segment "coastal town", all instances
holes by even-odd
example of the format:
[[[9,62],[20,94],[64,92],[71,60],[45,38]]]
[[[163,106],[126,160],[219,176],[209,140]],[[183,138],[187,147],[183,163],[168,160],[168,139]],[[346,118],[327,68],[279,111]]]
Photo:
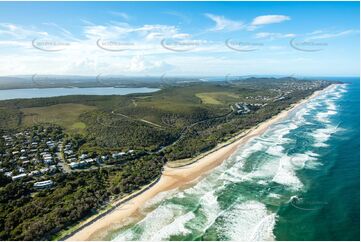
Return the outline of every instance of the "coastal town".
[[[126,152],[120,151],[101,154],[103,155],[83,153],[79,152],[79,146],[75,140],[68,137],[60,127],[53,126],[45,127],[40,125],[25,129],[21,132],[9,133],[0,137],[1,144],[3,145],[0,155],[0,172],[13,181],[33,182],[34,188],[49,188],[53,186],[52,176],[58,173],[67,173],[99,168],[110,164],[121,163],[124,159],[134,157],[135,151],[130,149]]]

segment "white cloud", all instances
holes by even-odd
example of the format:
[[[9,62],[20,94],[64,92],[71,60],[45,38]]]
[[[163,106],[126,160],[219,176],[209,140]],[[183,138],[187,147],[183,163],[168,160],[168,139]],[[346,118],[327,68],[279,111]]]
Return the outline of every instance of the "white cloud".
[[[322,31],[315,31],[309,34],[311,36],[307,38],[309,40],[322,39],[327,39],[339,37],[348,35],[350,34],[359,33],[359,31],[358,30],[354,30],[350,29],[351,30],[347,30],[339,32],[330,33]]]
[[[109,13],[115,16],[120,17],[125,20],[129,20],[130,18],[130,17],[127,13],[114,11],[110,11]]]
[[[131,57],[130,63],[126,66],[126,70],[131,73],[141,73],[147,75],[153,73],[162,73],[170,70],[174,67],[173,66],[164,61],[157,60],[153,60],[153,58],[150,58],[146,60],[144,56],[142,55],[137,55],[132,58]]]
[[[292,38],[296,37],[296,34],[291,33],[283,34],[285,33],[280,33],[264,32],[260,32],[255,34],[255,38],[260,39],[269,39],[274,40],[272,39],[288,38]]]
[[[45,22],[47,23],[43,23],[43,25],[52,27],[53,29],[57,29],[60,35],[66,38],[70,39],[77,40],[71,32],[55,23],[51,22]]]
[[[257,26],[271,24],[283,22],[292,19],[288,16],[284,15],[262,15],[264,16],[259,16],[253,19],[252,23],[250,24],[253,26]]]
[[[174,26],[162,25],[143,25],[145,26],[138,28],[134,30],[142,35],[146,35],[146,39],[151,40],[157,39],[159,40],[165,38],[169,38],[177,34],[179,34],[179,30]]]
[[[177,39],[182,39],[191,38],[191,35],[189,34],[183,33],[179,33],[181,34],[174,34],[172,37],[172,38]]]
[[[84,33],[87,38],[92,39],[104,39],[121,40],[128,39],[146,41],[159,40],[165,38],[170,38],[175,35],[185,35],[185,33],[180,33],[177,27],[169,25],[144,25],[140,27],[133,27],[126,23],[115,23],[110,25],[89,25],[84,28]]]
[[[184,14],[176,11],[168,11],[166,12],[162,12],[165,14],[177,17],[183,21],[183,22],[188,24],[191,23],[191,18]]]
[[[132,72],[141,72],[145,70],[145,65],[143,56],[137,55],[138,56],[134,56],[131,60],[128,67],[128,70]]]
[[[27,41],[11,40],[0,40],[0,47],[17,47],[30,48],[31,46],[31,42]]]
[[[204,14],[213,21],[214,21],[216,25],[210,30],[213,31],[233,31],[238,30],[244,28],[244,26],[243,22],[239,21],[230,20],[225,18],[224,16],[220,16],[212,14]]]
[[[131,30],[128,24],[124,23],[119,23],[116,25],[106,25],[108,26],[102,25],[91,25],[85,26],[83,31],[87,39],[96,39],[100,38],[107,39],[112,39],[124,37],[128,34]]]
[[[31,28],[24,28],[21,26],[10,23],[0,23],[0,34],[1,38],[6,37],[4,36],[9,36],[12,38],[18,39],[22,39],[31,38],[48,36],[49,35],[47,32],[41,31],[37,31]]]

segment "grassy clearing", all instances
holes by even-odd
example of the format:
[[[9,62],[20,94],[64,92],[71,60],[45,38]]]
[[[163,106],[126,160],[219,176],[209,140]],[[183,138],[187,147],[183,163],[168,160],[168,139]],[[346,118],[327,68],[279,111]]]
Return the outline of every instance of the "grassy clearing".
[[[71,127],[73,129],[82,130],[86,128],[86,124],[82,122],[78,122],[74,123]]]
[[[71,132],[83,132],[86,127],[85,123],[80,121],[79,117],[82,113],[95,110],[96,107],[80,104],[58,104],[44,107],[24,108],[20,110],[24,113],[24,117],[22,121],[22,125],[26,126],[30,126],[39,123],[51,123],[56,124],[63,127],[67,130]]]
[[[229,102],[234,102],[239,100],[239,95],[236,94],[231,92],[210,92],[208,93],[199,93],[195,94],[197,97],[201,99],[202,103],[206,104],[217,105],[227,104]]]

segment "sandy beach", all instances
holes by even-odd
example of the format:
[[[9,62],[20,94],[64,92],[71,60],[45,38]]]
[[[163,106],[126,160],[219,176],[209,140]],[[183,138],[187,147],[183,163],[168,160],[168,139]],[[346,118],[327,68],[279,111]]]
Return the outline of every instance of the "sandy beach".
[[[208,152],[200,158],[195,158],[197,161],[185,166],[178,168],[172,168],[168,166],[165,166],[163,174],[157,182],[145,191],[126,202],[116,209],[90,224],[81,229],[66,240],[97,240],[101,239],[111,230],[115,228],[119,228],[132,215],[136,215],[140,208],[148,201],[160,193],[166,191],[176,188],[185,186],[200,177],[205,175],[229,157],[242,145],[252,138],[260,135],[266,131],[269,126],[285,118],[293,110],[318,95],[325,90],[329,89],[334,85],[331,85],[323,90],[315,92],[310,96],[293,105],[288,109],[281,112],[270,119],[242,133],[228,141],[222,144],[220,144],[210,152]],[[117,201],[118,205],[121,201]]]

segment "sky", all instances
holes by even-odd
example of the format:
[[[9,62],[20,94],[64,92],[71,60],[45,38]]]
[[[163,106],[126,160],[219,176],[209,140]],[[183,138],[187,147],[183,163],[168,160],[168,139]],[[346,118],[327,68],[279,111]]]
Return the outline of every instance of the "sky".
[[[90,75],[177,76],[271,75],[298,76],[359,76],[360,61],[359,2],[0,2],[0,75]]]

